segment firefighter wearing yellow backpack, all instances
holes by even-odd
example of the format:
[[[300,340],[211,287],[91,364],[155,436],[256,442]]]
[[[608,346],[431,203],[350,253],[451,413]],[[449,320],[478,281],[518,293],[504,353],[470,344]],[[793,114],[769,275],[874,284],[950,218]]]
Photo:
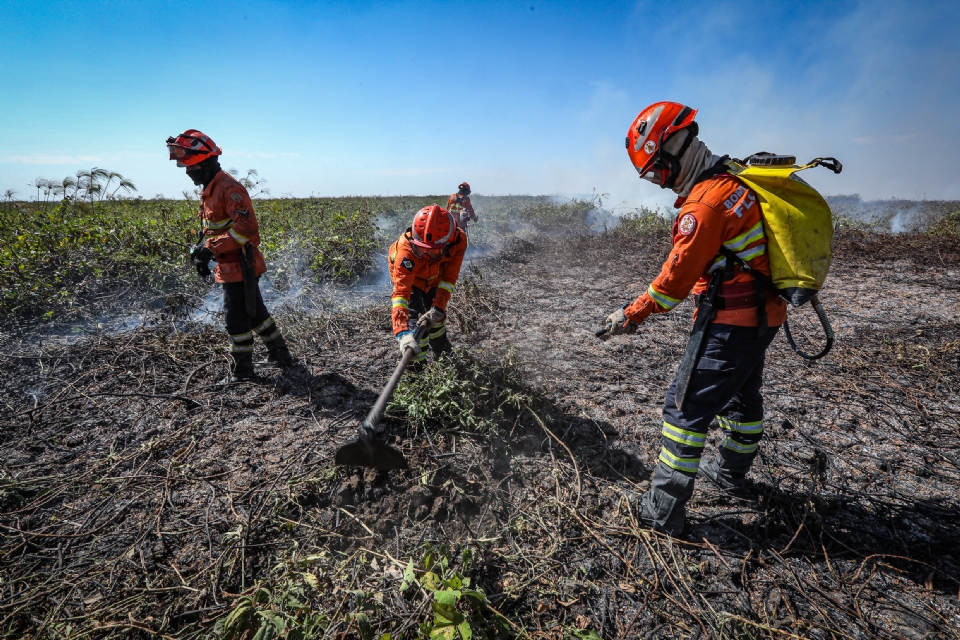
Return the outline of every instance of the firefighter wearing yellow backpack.
[[[669,312],[692,292],[698,305],[687,350],[664,401],[661,450],[648,492],[639,499],[639,519],[644,524],[673,535],[680,535],[685,525],[685,505],[692,495],[698,472],[726,490],[742,490],[763,433],[762,375],[766,351],[781,325],[786,323],[788,299],[795,304],[812,299],[823,321],[822,311],[815,297],[829,268],[832,227],[829,209],[818,193],[794,174],[798,171],[821,163],[839,172],[840,166],[834,159],[822,159],[803,167],[794,167],[791,158],[760,153],[741,163],[713,154],[698,137],[697,111],[678,103],[658,102],[641,111],[628,130],[625,146],[641,178],[677,193],[680,210],[673,225],[673,247],[658,276],[637,299],[608,315],[602,334],[613,335],[633,333],[650,314]],[[715,417],[725,435],[716,455],[701,464],[708,428]]]

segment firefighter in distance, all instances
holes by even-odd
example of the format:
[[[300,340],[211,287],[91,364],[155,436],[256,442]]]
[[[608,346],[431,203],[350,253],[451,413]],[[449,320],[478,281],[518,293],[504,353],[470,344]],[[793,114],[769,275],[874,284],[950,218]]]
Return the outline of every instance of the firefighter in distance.
[[[476,214],[469,197],[471,192],[470,185],[466,182],[462,182],[458,187],[458,192],[451,195],[448,199],[447,206],[447,210],[453,215],[457,225],[462,229],[466,229],[467,223],[471,221],[476,221]]]
[[[447,305],[457,282],[467,245],[467,235],[457,224],[453,214],[438,205],[432,205],[417,211],[412,224],[390,248],[388,253],[390,274],[393,283],[392,300],[392,322],[394,335],[398,341],[401,354],[407,349],[415,351],[414,370],[423,366],[428,345],[437,358],[452,349],[445,322]],[[430,327],[429,333],[419,343],[415,336],[416,330],[425,325]]]
[[[233,176],[222,170],[218,158],[223,152],[207,135],[195,129],[188,129],[179,135],[167,139],[170,160],[175,160],[178,167],[183,167],[195,185],[202,187],[198,216],[200,220],[199,243],[191,252],[191,257],[200,277],[210,276],[209,262],[215,259],[214,280],[223,286],[223,305],[232,361],[230,381],[255,378],[253,362],[254,334],[258,335],[268,350],[269,359],[283,368],[292,367],[294,362],[279,328],[265,306],[259,288],[259,279],[266,271],[266,265],[259,248],[259,226],[248,191]]]
[[[607,316],[606,326],[610,335],[633,333],[650,314],[670,312],[690,293],[703,297],[716,269],[724,272],[714,308],[719,309],[706,327],[680,410],[677,405],[678,376],[672,382],[664,400],[661,450],[649,491],[640,498],[639,517],[642,523],[675,536],[683,533],[685,521],[685,505],[692,496],[697,472],[726,490],[741,491],[763,435],[764,414],[761,387],[766,350],[786,318],[786,302],[742,266],[770,277],[761,209],[753,191],[726,170],[728,157],[714,155],[698,137],[697,111],[676,102],[658,102],[642,110],[631,125],[626,138],[627,151],[641,178],[676,193],[679,212],[672,226],[673,247],[659,274],[640,297]],[[701,464],[709,425],[715,418],[725,435],[715,456]]]

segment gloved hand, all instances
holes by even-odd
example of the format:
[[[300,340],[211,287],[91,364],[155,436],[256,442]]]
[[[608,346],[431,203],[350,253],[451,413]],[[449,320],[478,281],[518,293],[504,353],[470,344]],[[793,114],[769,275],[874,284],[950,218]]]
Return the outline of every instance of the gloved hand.
[[[211,272],[208,263],[214,259],[214,254],[209,248],[202,244],[199,244],[189,251],[191,259],[198,273],[202,277],[210,276]]]
[[[445,312],[436,307],[431,307],[431,309],[419,317],[417,321],[417,327],[420,328],[424,326],[431,328],[440,322],[442,322],[445,316]]]
[[[632,334],[636,332],[638,328],[638,324],[628,320],[623,309],[621,308],[610,314],[606,317],[605,325],[608,335],[613,335]]]
[[[399,343],[400,352],[402,357],[407,349],[411,349],[416,356],[421,352],[417,339],[412,331],[404,331],[396,336]]]

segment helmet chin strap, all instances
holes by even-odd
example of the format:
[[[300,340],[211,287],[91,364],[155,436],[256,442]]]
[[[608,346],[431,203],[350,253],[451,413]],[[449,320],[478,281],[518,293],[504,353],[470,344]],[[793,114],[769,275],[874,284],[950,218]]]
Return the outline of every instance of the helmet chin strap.
[[[699,127],[697,122],[694,122],[676,134],[685,133],[686,137],[680,148],[676,154],[671,154],[665,150],[664,145],[665,141],[661,141],[659,148],[658,158],[662,158],[668,165],[669,169],[669,173],[665,181],[659,185],[662,189],[673,189],[677,179],[681,171],[681,159],[688,149],[692,141],[699,134]]]

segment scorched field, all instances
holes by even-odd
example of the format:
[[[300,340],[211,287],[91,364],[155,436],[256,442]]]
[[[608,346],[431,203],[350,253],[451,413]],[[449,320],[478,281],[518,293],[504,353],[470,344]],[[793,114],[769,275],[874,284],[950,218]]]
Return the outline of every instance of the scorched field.
[[[389,410],[383,437],[405,453],[411,468],[387,473],[334,466],[333,451],[350,439],[398,360],[389,320],[389,300],[375,256],[426,198],[400,202],[301,202],[305,213],[281,234],[267,212],[301,205],[277,200],[263,208],[275,297],[267,299],[304,370],[290,376],[262,366],[265,382],[219,386],[229,362],[222,330],[195,312],[207,289],[187,279],[187,266],[174,260],[162,269],[111,269],[113,256],[96,252],[124,227],[105,226],[90,247],[33,247],[63,279],[45,295],[34,294],[27,273],[42,281],[44,266],[13,250],[4,264],[6,329],[0,338],[2,471],[0,478],[0,635],[12,638],[550,638],[960,638],[960,259],[954,214],[933,231],[893,235],[847,225],[838,229],[833,270],[821,297],[838,333],[834,351],[818,363],[805,363],[778,337],[768,354],[765,380],[766,432],[746,497],[733,498],[698,481],[684,538],[673,539],[638,525],[630,498],[645,489],[659,452],[661,400],[683,352],[693,304],[653,318],[635,335],[601,341],[593,336],[605,315],[644,290],[670,249],[667,228],[656,216],[639,213],[620,222],[602,217],[589,201],[557,205],[546,199],[475,199],[481,222],[449,314],[455,356],[404,379]],[[317,208],[352,221],[354,252],[318,227]],[[798,333],[814,332],[802,310],[794,316]],[[183,250],[146,243],[157,256]],[[189,218],[170,202],[165,215]]]

